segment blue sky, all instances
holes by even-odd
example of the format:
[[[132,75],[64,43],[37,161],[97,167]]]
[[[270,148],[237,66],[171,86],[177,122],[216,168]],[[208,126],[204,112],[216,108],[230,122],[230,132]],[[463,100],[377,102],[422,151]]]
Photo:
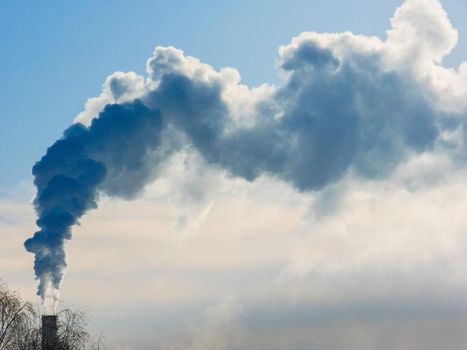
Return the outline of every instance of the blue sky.
[[[244,83],[253,86],[278,80],[274,67],[278,46],[285,44],[294,36],[304,31],[333,32],[347,31],[383,37],[388,26],[388,19],[400,2],[395,0],[375,1],[362,0],[344,1],[238,1],[234,2],[200,1],[195,5],[189,1],[168,2],[164,1],[112,1],[48,2],[22,1],[3,3],[0,15],[1,55],[0,73],[5,84],[0,94],[0,102],[4,109],[0,121],[0,162],[6,165],[0,175],[2,187],[9,187],[19,180],[30,180],[29,172],[32,165],[80,111],[88,97],[97,95],[106,76],[117,70],[143,73],[145,60],[156,45],[172,45],[216,67],[230,66],[238,69]],[[467,30],[463,16],[467,9],[465,2],[456,0],[446,0],[442,2],[459,33],[459,45],[447,60],[447,64],[457,65],[467,54]]]
[[[110,349],[211,350],[265,349],[376,350],[410,349],[415,350],[463,349],[467,340],[467,235],[467,169],[466,165],[467,111],[467,2],[458,0],[241,1],[146,1],[14,2],[2,4],[0,15],[0,73],[5,86],[0,91],[0,163],[0,277],[29,300],[39,302],[34,272],[46,286],[46,297],[54,296],[53,276],[60,282],[60,304],[89,310],[93,317],[89,327],[95,335],[103,331]],[[35,169],[36,189],[32,184],[31,168],[70,125],[64,140],[54,146]],[[40,257],[33,271],[33,255],[24,249],[23,242],[35,234],[25,247]],[[37,214],[30,202],[37,190]]]

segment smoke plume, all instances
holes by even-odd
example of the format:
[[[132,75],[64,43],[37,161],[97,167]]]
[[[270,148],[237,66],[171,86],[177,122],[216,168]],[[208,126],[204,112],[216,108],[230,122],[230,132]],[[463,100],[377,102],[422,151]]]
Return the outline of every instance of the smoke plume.
[[[162,121],[160,111],[150,110],[136,99],[133,103],[108,105],[88,127],[78,123],[65,130],[63,137],[50,147],[44,157],[34,165],[32,170],[37,191],[34,203],[38,215],[37,226],[41,229],[25,242],[26,249],[35,254],[34,270],[39,281],[38,294],[44,298],[49,289],[58,290],[66,264],[64,246],[65,241],[71,239],[71,227],[89,210],[97,207],[99,191],[128,198],[138,193],[153,171],[149,165],[154,155],[150,153],[159,146]]]
[[[467,68],[462,66],[455,72],[442,66],[442,59],[456,44],[457,34],[437,0],[407,0],[396,12],[386,40],[347,33],[332,34],[302,33],[289,44],[280,48],[278,65],[285,82],[280,86],[262,85],[253,89],[241,84],[238,72],[230,67],[217,70],[172,47],[157,47],[147,63],[147,77],[118,72],[107,78],[101,95],[88,101],[86,109],[32,169],[37,192],[34,203],[38,216],[38,231],[25,242],[26,249],[35,254],[35,273],[40,282],[38,294],[44,297],[49,289],[58,290],[66,265],[64,243],[71,238],[71,229],[88,210],[96,208],[100,193],[131,200],[156,176],[163,163],[181,149],[197,152],[208,165],[249,181],[263,175],[275,177],[302,191],[318,191],[348,175],[364,178],[383,179],[414,154],[429,152],[463,153],[462,138],[467,90]]]

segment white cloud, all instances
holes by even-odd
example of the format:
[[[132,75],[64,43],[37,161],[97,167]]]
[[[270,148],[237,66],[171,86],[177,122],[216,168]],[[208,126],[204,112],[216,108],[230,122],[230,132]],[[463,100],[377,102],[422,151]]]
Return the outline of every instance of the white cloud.
[[[115,72],[107,77],[103,85],[101,94],[97,97],[93,97],[88,99],[85,104],[85,110],[81,112],[76,116],[75,121],[87,125],[89,125],[92,119],[98,116],[107,104],[116,103],[122,103],[130,101],[142,95],[145,90],[145,86],[144,77],[141,76],[133,72]]]
[[[188,338],[178,342],[181,344],[170,345],[162,348],[169,350],[181,349],[186,350],[203,350],[207,349],[214,350],[218,350],[241,349],[241,328],[238,322],[241,312],[241,307],[233,299],[225,299],[218,304],[208,307],[203,313],[202,317],[195,321],[190,323],[188,327]]]
[[[451,52],[457,43],[458,38],[457,31],[451,24],[446,13],[438,0],[408,0],[399,7],[391,19],[391,29],[387,31],[387,40],[385,46],[387,52],[388,60],[393,60],[396,65],[403,64],[406,68],[417,69],[417,65],[422,65],[425,63],[434,63],[441,64],[444,57]]]

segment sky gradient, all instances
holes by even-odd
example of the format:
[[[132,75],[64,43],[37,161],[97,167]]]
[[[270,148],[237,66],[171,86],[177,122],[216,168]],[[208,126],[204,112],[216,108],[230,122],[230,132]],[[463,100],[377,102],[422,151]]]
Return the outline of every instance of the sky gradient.
[[[53,194],[50,178],[57,173],[76,177],[77,166],[86,175],[83,159],[103,164],[107,174],[91,183],[92,201],[86,198],[86,209],[67,208],[81,224],[72,227],[73,241],[64,234],[68,266],[60,293],[64,304],[85,308],[93,315],[91,328],[97,335],[102,329],[110,349],[216,350],[251,349],[462,349],[467,340],[466,220],[467,198],[465,150],[467,99],[467,64],[460,65],[467,56],[466,4],[460,1],[411,0],[401,1],[321,1],[220,3],[205,1],[194,7],[187,2],[172,4],[162,2],[53,4],[47,7],[34,2],[19,2],[5,6],[0,23],[3,52],[0,71],[8,86],[0,94],[4,112],[1,118],[0,160],[4,166],[0,175],[0,277],[31,300],[36,300],[31,256],[21,244],[37,230],[31,199],[36,193],[29,170],[72,122],[63,139],[83,144],[83,153],[65,153],[66,164],[54,157],[44,158],[35,170],[38,216],[44,218],[70,197]],[[153,115],[153,129],[133,127],[131,121]],[[120,157],[115,158],[110,150],[119,145]],[[120,128],[127,112],[132,117]],[[38,224],[45,233],[50,226]]]
[[[396,0],[374,2],[366,0],[338,1],[309,1],[297,0],[291,4],[285,1],[237,1],[233,3],[213,1],[201,1],[194,6],[190,1],[178,1],[174,4],[163,1],[138,1],[130,3],[123,1],[82,1],[72,4],[53,2],[46,5],[32,1],[22,1],[3,4],[0,14],[0,45],[3,54],[0,60],[0,73],[6,85],[0,92],[0,102],[3,107],[0,129],[0,162],[9,165],[0,173],[1,188],[10,187],[20,180],[30,181],[31,166],[79,113],[88,97],[97,95],[105,78],[114,71],[133,71],[143,74],[145,60],[156,46],[174,46],[218,68],[228,66],[237,68],[245,84],[256,86],[265,82],[279,82],[274,67],[278,47],[289,42],[291,38],[304,31],[333,32],[350,31],[354,33],[384,37],[389,18],[400,3]],[[467,4],[457,0],[444,0],[443,4],[453,24],[459,31],[459,44],[446,59],[447,65],[458,65],[467,55],[467,28],[463,14],[467,11]]]

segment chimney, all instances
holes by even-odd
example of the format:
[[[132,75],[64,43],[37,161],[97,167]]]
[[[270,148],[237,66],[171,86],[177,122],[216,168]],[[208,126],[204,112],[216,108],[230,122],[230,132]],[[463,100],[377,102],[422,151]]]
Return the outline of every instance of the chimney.
[[[57,324],[57,315],[42,315],[42,350],[58,350],[58,344],[57,333],[58,329]]]

